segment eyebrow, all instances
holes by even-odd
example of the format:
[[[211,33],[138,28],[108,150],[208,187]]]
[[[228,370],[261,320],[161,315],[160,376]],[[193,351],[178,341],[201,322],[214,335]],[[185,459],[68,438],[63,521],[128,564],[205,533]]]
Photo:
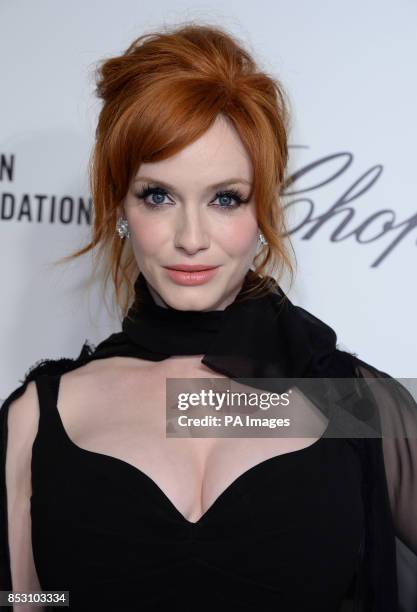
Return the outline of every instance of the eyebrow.
[[[207,187],[207,190],[219,189],[228,185],[240,184],[252,185],[249,181],[241,178],[230,178],[211,185]],[[134,183],[141,182],[146,182],[155,183],[163,186],[170,190],[174,193],[176,193],[176,190],[174,186],[164,181],[150,177],[141,176],[135,178]]]

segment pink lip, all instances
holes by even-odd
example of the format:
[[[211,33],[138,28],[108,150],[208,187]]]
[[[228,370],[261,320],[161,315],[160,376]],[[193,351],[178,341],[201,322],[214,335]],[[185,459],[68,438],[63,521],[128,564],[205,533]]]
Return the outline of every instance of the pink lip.
[[[212,269],[218,266],[190,264],[180,264],[178,265],[167,266],[168,269],[171,269],[184,271],[189,272],[193,272],[211,269]]]
[[[170,268],[166,268],[169,276],[174,282],[181,285],[185,285],[190,286],[203,284],[208,281],[216,274],[218,267],[207,269],[202,269],[195,271],[187,271],[174,269]]]

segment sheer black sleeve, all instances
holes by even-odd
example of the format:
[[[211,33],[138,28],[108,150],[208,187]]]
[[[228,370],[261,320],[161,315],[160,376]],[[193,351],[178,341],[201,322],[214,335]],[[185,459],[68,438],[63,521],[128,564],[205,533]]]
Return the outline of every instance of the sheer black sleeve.
[[[356,358],[356,372],[358,377],[365,379],[377,407],[380,421],[384,466],[393,520],[397,537],[417,556],[417,404],[415,399],[417,392],[417,380],[409,378],[405,379],[396,379],[366,363]]]

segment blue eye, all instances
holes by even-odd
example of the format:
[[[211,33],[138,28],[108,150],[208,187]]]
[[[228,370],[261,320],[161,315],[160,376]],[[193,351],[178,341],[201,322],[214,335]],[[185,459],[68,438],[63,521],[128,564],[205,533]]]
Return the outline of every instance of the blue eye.
[[[235,190],[227,190],[229,191],[224,191],[216,193],[216,198],[220,198],[223,202],[218,206],[221,208],[226,208],[230,209],[237,208],[243,203],[248,202],[244,200],[242,195],[239,191]],[[225,198],[229,200],[232,199],[236,202],[232,205],[228,205],[224,206],[224,201]]]
[[[159,187],[151,187],[147,185],[138,193],[136,195],[139,199],[143,199],[146,205],[153,208],[157,208],[164,204],[163,200],[166,196],[168,192],[164,189]],[[162,200],[147,202],[146,198],[151,195],[152,196],[157,196],[158,198],[162,198]]]

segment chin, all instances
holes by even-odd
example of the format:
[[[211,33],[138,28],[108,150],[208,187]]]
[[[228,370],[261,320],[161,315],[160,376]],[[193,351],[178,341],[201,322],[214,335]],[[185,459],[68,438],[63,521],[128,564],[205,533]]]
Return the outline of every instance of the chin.
[[[178,310],[189,311],[200,311],[217,309],[216,304],[218,302],[214,302],[212,300],[193,298],[186,299],[186,297],[182,296],[177,299],[166,302],[169,306]]]
[[[213,296],[213,288],[208,284],[204,287],[203,285],[192,287],[177,286],[170,288],[166,287],[164,292],[161,296],[167,306],[178,310],[189,311],[194,311],[217,310],[220,296]]]

